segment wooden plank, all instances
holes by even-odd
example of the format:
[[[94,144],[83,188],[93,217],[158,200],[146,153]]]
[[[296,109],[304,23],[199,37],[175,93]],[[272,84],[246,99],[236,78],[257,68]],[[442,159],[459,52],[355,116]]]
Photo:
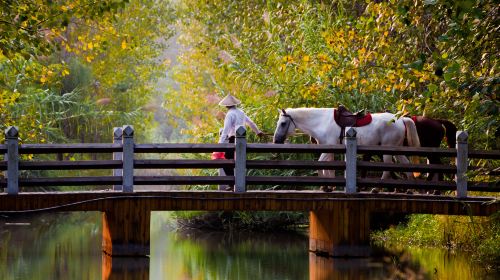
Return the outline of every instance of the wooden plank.
[[[43,186],[71,186],[94,185],[107,185],[121,183],[121,177],[109,176],[92,176],[88,177],[71,177],[41,178],[23,178],[19,179],[19,184],[24,187]]]
[[[101,143],[76,143],[74,144],[24,144],[20,145],[20,154],[43,154],[66,153],[109,153],[121,151],[122,147],[121,144]]]
[[[379,146],[359,145],[358,148],[358,154],[385,155],[407,155],[426,156],[433,155],[443,157],[452,157],[456,156],[456,149],[450,148],[439,148],[419,147],[393,146]]]
[[[327,145],[305,144],[270,144],[252,143],[247,144],[247,153],[327,153],[345,153],[345,145]]]
[[[407,189],[422,189],[429,190],[433,189],[446,190],[452,190],[456,189],[455,182],[437,181],[415,180],[398,180],[390,179],[368,178],[358,178],[358,186],[363,187],[383,187],[390,188],[394,187],[401,188],[403,187]]]
[[[181,169],[186,169],[191,168],[195,169],[204,168],[234,168],[234,160],[230,159],[230,160],[225,159],[217,160],[192,160],[177,159],[173,160],[134,160],[134,168],[139,169],[154,169],[158,168]]]
[[[449,165],[435,164],[412,164],[392,163],[376,162],[358,161],[357,166],[360,169],[368,170],[373,171],[390,171],[405,172],[409,171],[416,172],[431,172],[448,173],[452,173],[452,174],[456,173],[456,166]]]
[[[179,143],[172,143],[168,144],[136,144],[134,150],[137,153],[209,153],[217,151],[222,152],[226,152],[234,150],[234,144],[224,143],[226,144],[201,144]]]
[[[160,206],[162,207],[162,208],[158,210],[172,209],[172,199],[163,198],[159,200],[161,200]]]
[[[339,237],[337,240],[337,244],[334,245],[336,245],[343,244],[346,240],[345,235],[346,237],[346,231],[345,233],[346,225],[346,219],[345,219],[347,211],[345,207],[345,203],[344,201],[340,201],[339,204],[340,206],[338,215],[337,220],[338,218],[339,233]]]
[[[335,193],[325,194],[321,192],[287,191],[260,191],[237,194],[230,192],[208,191],[174,191],[125,193],[110,191],[101,191],[99,192],[66,192],[44,193],[23,193],[13,196],[6,194],[0,194],[0,212],[11,210],[24,210],[42,207],[51,207],[59,205],[70,204],[81,201],[99,199],[98,202],[92,202],[65,207],[63,211],[105,211],[123,199],[138,199],[142,201],[167,200],[160,210],[166,211],[179,209],[202,210],[206,209],[206,203],[210,203],[212,210],[219,210],[225,208],[224,201],[229,201],[230,210],[235,210],[238,200],[243,200],[244,210],[263,210],[278,211],[289,210],[293,211],[314,210],[335,213],[343,211],[342,209],[337,211],[335,207],[341,204],[347,205],[352,210],[356,210],[351,204],[360,200],[373,206],[378,211],[398,211],[404,204],[408,204],[409,213],[433,213],[439,211],[445,212],[447,208],[432,208],[433,203],[442,204],[470,204],[477,211],[476,215],[489,215],[498,210],[500,204],[488,203],[493,201],[492,198],[482,198],[478,197],[463,199],[457,202],[455,197],[423,195],[360,194],[355,197]],[[204,203],[200,204],[191,202],[203,199]],[[333,202],[333,211],[328,205]],[[150,209],[149,205],[145,203],[144,207]],[[456,214],[456,210],[454,209],[450,214]],[[326,198],[329,203],[324,203]],[[104,200],[102,198],[114,198]],[[296,203],[299,199],[300,204]]]
[[[247,160],[247,168],[256,169],[309,169],[314,170],[318,169],[335,170],[345,170],[345,162],[337,161],[323,161],[301,160]]]
[[[20,170],[71,170],[94,169],[106,169],[121,168],[121,161],[115,160],[86,160],[84,161],[20,161],[19,166]]]
[[[468,190],[471,191],[490,192],[500,192],[500,181],[496,180],[498,181],[492,182],[475,182],[469,181],[468,184]]]
[[[342,203],[339,201],[335,201],[335,204],[334,204],[330,222],[332,226],[331,230],[332,232],[330,236],[330,240],[333,244],[333,246],[338,245],[339,241],[342,239],[343,231],[341,218],[343,215]]]
[[[278,176],[247,176],[247,185],[301,185],[308,186],[306,185],[317,186],[325,185],[336,186],[343,186],[345,183],[345,179],[338,177],[333,178],[331,177],[324,177],[302,176],[290,176],[286,177]]]
[[[364,206],[364,211],[362,212],[364,223],[364,230],[363,241],[367,244],[371,243],[370,242],[370,234],[371,224],[370,226],[371,220],[371,210],[370,206],[371,202],[370,201],[368,202],[363,202]]]
[[[226,184],[230,184],[234,183],[234,176],[134,176],[134,184],[139,185],[195,185],[206,184],[211,185]]]
[[[257,208],[258,206],[258,204],[262,203],[263,205],[262,209],[266,211],[270,211],[273,207],[274,200],[270,199],[265,199],[267,200],[260,201],[256,201],[253,203],[257,204]]]
[[[470,150],[468,153],[468,157],[471,158],[490,159],[496,159],[496,160],[500,159],[500,150],[492,150],[488,151],[484,150]]]
[[[348,228],[348,233],[346,237],[350,245],[355,245],[359,243],[360,230],[359,229],[359,214],[355,215],[357,214],[354,212],[359,212],[359,201],[352,201],[354,202],[349,202],[347,206],[348,211],[347,215],[348,219],[348,223],[346,227]]]

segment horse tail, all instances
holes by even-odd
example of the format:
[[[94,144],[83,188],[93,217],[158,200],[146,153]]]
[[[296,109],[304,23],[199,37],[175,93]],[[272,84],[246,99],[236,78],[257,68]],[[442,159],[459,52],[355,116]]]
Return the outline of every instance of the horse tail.
[[[408,146],[413,147],[420,147],[420,142],[417,131],[416,126],[414,122],[411,118],[405,117],[403,117],[403,123],[404,121],[406,135],[405,135],[407,142]],[[415,163],[415,164],[419,162],[418,157],[414,156],[410,156],[410,162]],[[413,176],[416,176],[415,172]]]
[[[445,135],[447,143],[449,148],[455,148],[456,144],[456,135],[457,129],[455,125],[451,122],[447,120],[439,119],[437,120],[441,123],[445,130]]]
[[[408,146],[413,147],[420,147],[420,142],[417,131],[416,126],[414,122],[411,118],[405,117],[403,117],[403,121],[406,128],[406,134],[405,136],[408,142]]]

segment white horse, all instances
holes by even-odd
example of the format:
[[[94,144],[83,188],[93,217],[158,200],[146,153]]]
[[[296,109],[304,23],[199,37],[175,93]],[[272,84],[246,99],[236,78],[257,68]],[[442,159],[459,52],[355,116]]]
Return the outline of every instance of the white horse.
[[[339,137],[341,132],[341,128],[336,122],[334,118],[334,108],[289,108],[285,110],[281,109],[273,140],[274,143],[284,143],[287,136],[294,134],[296,129],[301,131],[316,139],[318,144],[326,144],[331,145],[340,143]],[[420,144],[415,124],[412,119],[407,117],[397,118],[394,114],[388,113],[376,113],[372,114],[372,120],[370,124],[360,127],[356,127],[358,145],[402,146],[406,137],[409,146],[419,148]],[[329,153],[323,153],[320,157],[319,161],[334,161],[333,154]],[[396,157],[399,162],[406,163],[410,163],[405,155],[397,155]],[[334,171],[324,170],[319,175],[334,177]],[[383,155],[383,161],[388,163],[392,162],[392,155]],[[390,175],[389,171],[384,171],[381,179],[388,179]],[[408,178],[414,178],[412,173],[406,172]]]

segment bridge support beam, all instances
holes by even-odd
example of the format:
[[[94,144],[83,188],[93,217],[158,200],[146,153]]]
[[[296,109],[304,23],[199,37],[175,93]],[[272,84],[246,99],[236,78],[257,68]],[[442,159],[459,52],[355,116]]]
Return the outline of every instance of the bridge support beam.
[[[309,250],[319,255],[334,257],[368,257],[372,252],[369,238],[370,232],[370,214],[368,210],[363,207],[362,202],[346,202],[339,201],[332,210],[310,211],[310,217]]]
[[[102,212],[102,248],[104,253],[110,256],[148,256],[150,253],[150,223],[151,211],[142,207],[135,207],[138,205],[125,205],[128,204],[134,204],[134,202],[114,202],[119,205],[112,207],[116,210]]]

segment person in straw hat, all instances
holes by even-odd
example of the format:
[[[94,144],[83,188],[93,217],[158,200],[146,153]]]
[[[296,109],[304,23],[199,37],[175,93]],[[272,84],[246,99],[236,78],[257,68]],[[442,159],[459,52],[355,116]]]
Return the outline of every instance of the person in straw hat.
[[[226,107],[228,111],[227,112],[224,121],[224,126],[220,135],[219,143],[235,143],[235,131],[238,126],[243,126],[247,123],[253,131],[261,138],[264,134],[257,126],[241,109],[236,107],[242,102],[232,95],[228,94],[227,96],[222,99],[218,104]],[[224,168],[224,171],[227,176],[233,176],[235,171],[231,168]],[[229,159],[234,159],[234,151],[224,153],[224,158]],[[222,158],[222,153],[215,153],[214,158]],[[234,184],[233,186],[229,186],[226,190],[234,190]]]

